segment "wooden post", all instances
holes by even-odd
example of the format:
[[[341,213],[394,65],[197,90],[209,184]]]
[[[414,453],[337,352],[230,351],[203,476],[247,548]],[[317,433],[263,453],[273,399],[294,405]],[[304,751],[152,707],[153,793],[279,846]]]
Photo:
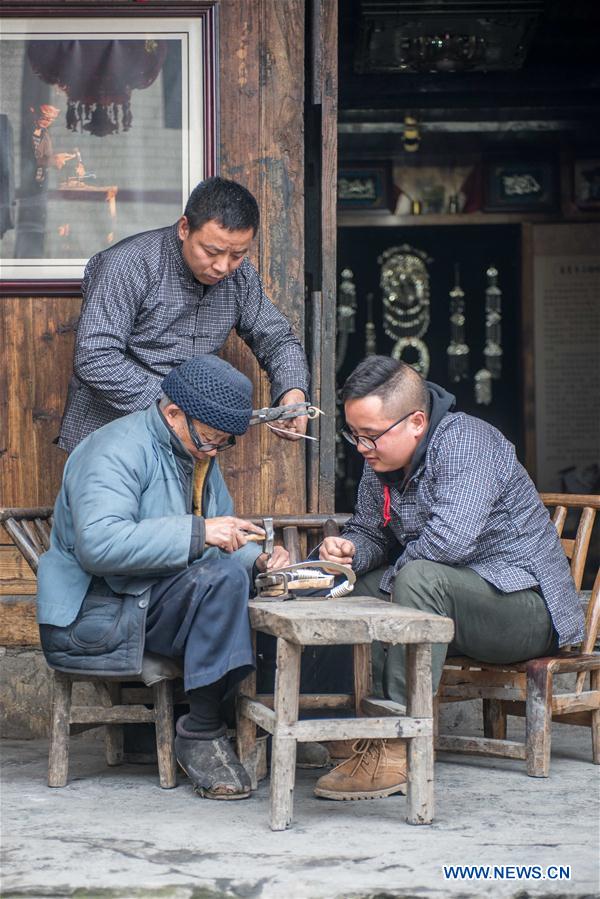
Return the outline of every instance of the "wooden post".
[[[336,253],[337,231],[336,209],[337,159],[338,36],[338,0],[306,0],[309,26],[307,95],[305,104],[306,114],[305,118],[307,167],[311,174],[306,187],[307,214],[306,221],[311,223],[306,239],[306,270],[313,300],[313,313],[317,313],[314,300],[318,294],[321,317],[319,327],[312,330],[320,334],[320,346],[313,349],[320,354],[318,362],[312,357],[313,393],[319,377],[319,406],[326,413],[319,422],[318,468],[318,488],[311,491],[313,503],[318,497],[318,509],[324,513],[334,510],[336,381],[335,370],[336,293]]]
[[[311,398],[313,403],[320,408],[321,398],[321,355],[322,335],[321,331],[322,319],[322,295],[320,291],[312,291],[310,304],[309,361],[311,376]],[[308,441],[307,452],[307,510],[316,514],[319,510],[320,455],[319,442]],[[309,423],[308,434],[320,441],[320,415]]]
[[[486,738],[499,739],[501,740],[506,739],[507,727],[507,716],[501,699],[482,699],[483,715],[483,723],[484,735]]]
[[[433,818],[434,810],[433,780],[434,774],[434,758],[433,733],[426,736],[413,737],[408,740],[408,767],[407,790],[408,810],[407,821],[411,824],[430,824]],[[411,644],[406,646],[407,700],[407,717],[433,719],[432,675],[431,670],[431,644]]]
[[[293,795],[295,779],[296,745],[296,738],[283,733],[297,722],[299,705],[301,647],[278,637],[277,644],[277,668],[275,686],[274,708],[276,717],[273,739],[271,769],[271,829],[275,831],[284,830],[290,826],[293,812]]]
[[[551,741],[552,703],[552,672],[546,660],[540,659],[527,664],[526,723],[526,756],[527,772],[529,776],[540,777],[548,777],[550,764]]]
[[[354,702],[356,717],[362,716],[362,700],[372,694],[372,656],[370,644],[354,644],[353,649]]]
[[[591,711],[591,728],[592,744],[593,760],[594,764],[600,764],[600,709],[596,709]],[[590,690],[595,691],[600,690],[600,670],[595,669],[590,672]]]
[[[156,740],[160,786],[164,789],[174,788],[176,784],[176,763],[174,751],[175,734],[174,730],[173,681],[165,679],[153,685],[153,694]]]
[[[72,680],[68,675],[54,671],[53,676],[53,682],[48,774],[48,787],[63,787],[67,784],[68,773]]]
[[[236,704],[236,746],[238,757],[250,777],[252,790],[256,790],[258,781],[256,768],[257,758],[257,736],[256,725],[253,721],[242,714],[239,700]],[[256,670],[253,670],[241,683],[239,689],[240,696],[246,696],[252,699],[256,699]],[[252,631],[253,654],[256,659],[256,632]]]
[[[290,557],[290,564],[296,564],[302,560],[302,554],[300,548],[300,541],[298,529],[297,527],[284,527],[283,531],[284,547],[288,550]]]
[[[123,764],[124,750],[124,733],[122,725],[105,725],[105,750],[107,765],[112,766],[117,766]],[[102,703],[107,708],[112,706],[121,704],[121,688],[119,684],[106,682],[101,685],[106,687],[107,693],[106,700],[99,691],[99,695]],[[97,691],[100,684],[95,684]]]

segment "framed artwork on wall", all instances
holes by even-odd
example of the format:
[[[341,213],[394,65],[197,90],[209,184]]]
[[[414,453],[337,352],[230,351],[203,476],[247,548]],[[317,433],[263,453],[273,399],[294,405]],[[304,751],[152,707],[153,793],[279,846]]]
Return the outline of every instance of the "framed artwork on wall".
[[[352,210],[368,210],[384,212],[389,212],[393,210],[394,204],[391,163],[385,162],[372,164],[362,163],[341,163],[338,171],[337,186],[337,204],[339,209],[347,211]]]
[[[580,210],[600,210],[600,158],[574,160],[573,169],[573,201]]]
[[[516,160],[487,160],[484,164],[484,211],[493,212],[548,212],[556,209],[558,201],[557,168],[555,162],[549,159],[541,160],[521,161]]]
[[[64,6],[44,7],[39,18],[25,18],[3,10],[3,26],[0,35],[0,75],[3,86],[3,106],[0,116],[0,167],[3,171],[0,201],[0,258],[1,290],[4,295],[65,295],[78,292],[85,264],[92,255],[134,234],[173,223],[181,214],[190,192],[200,180],[215,173],[217,144],[215,2],[183,3],[177,1],[138,8],[85,3],[69,8],[69,18],[62,18]]]

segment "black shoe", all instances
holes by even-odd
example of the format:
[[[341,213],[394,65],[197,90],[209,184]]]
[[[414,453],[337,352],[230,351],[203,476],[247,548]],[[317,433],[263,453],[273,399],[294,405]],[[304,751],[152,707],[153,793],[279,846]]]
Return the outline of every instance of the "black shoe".
[[[330,755],[326,747],[322,743],[315,742],[311,743],[298,743],[297,748],[296,767],[304,769],[313,769],[326,767],[330,765],[331,761]]]
[[[245,769],[238,759],[226,735],[226,730],[224,726],[218,731],[200,736],[197,732],[184,730],[185,717],[177,722],[177,734],[175,740],[175,750],[177,762],[193,783],[194,789],[201,797],[219,800],[233,800],[249,798],[251,791],[251,781]]]

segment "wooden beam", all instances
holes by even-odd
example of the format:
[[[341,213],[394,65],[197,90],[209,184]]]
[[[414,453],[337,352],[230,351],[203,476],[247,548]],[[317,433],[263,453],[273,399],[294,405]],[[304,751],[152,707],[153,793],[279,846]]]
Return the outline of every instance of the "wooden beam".
[[[123,724],[152,723],[156,720],[154,710],[138,707],[121,705],[108,708],[104,708],[100,706],[71,706],[70,720],[71,724],[84,724],[91,723],[95,725],[102,724]]]
[[[460,753],[485,755],[525,760],[526,756],[526,748],[524,744],[511,741],[497,740],[473,737],[440,735],[435,742],[435,750]]]

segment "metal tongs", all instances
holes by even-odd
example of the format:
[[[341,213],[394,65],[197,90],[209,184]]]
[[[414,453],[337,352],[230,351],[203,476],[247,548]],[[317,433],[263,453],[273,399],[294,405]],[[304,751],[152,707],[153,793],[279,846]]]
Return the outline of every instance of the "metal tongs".
[[[259,409],[253,411],[250,420],[250,425],[265,423],[280,420],[298,418],[296,417],[306,416],[311,420],[324,413],[316,406],[306,402],[270,407],[266,407]]]

